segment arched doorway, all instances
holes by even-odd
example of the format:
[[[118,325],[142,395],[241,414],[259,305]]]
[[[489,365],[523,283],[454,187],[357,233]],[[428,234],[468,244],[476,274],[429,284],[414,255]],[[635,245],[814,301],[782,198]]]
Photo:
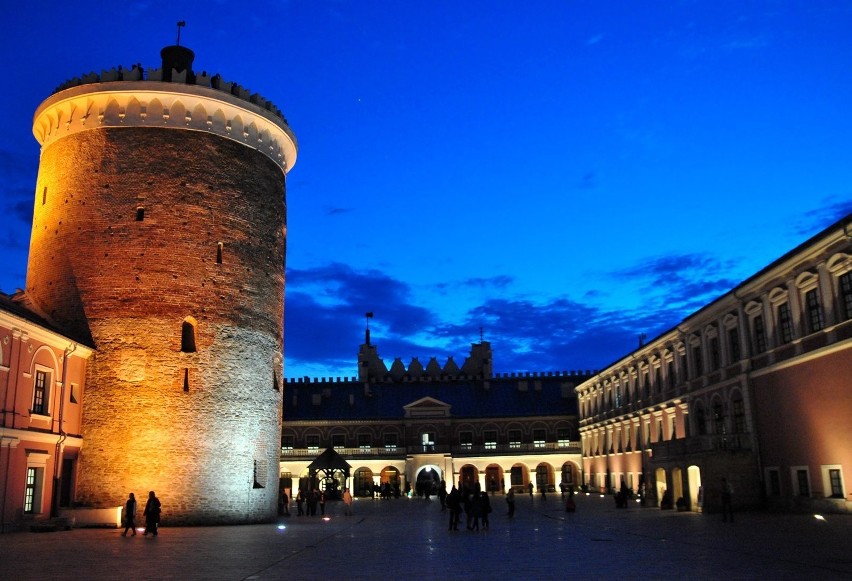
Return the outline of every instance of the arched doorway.
[[[359,468],[354,472],[353,483],[354,495],[362,497],[373,497],[373,472],[368,468]]]
[[[657,468],[655,472],[655,493],[658,502],[662,509],[664,502],[664,497],[667,490],[667,476],[664,468]]]
[[[672,497],[676,503],[681,498],[688,503],[688,499],[684,497],[683,477],[681,468],[677,467],[672,469],[672,490],[673,494]]]
[[[699,467],[694,465],[687,467],[688,487],[691,503],[691,510],[700,512],[702,510],[703,502],[703,491],[701,481],[701,472]]]
[[[415,483],[415,491],[418,496],[429,496],[436,495],[438,490],[441,479],[440,468],[430,465],[422,467],[418,472]]]
[[[504,493],[505,485],[502,468],[496,464],[491,464],[486,467],[485,474],[485,480],[487,491],[493,495],[494,494],[499,491]]]
[[[578,479],[579,472],[576,466],[570,462],[565,462],[561,468],[561,473],[560,488],[567,491],[570,487],[574,487]]]
[[[526,488],[529,481],[527,467],[522,464],[514,464],[510,470],[510,485],[515,492],[516,493],[521,493],[526,492]]]
[[[479,480],[479,471],[475,466],[468,464],[462,466],[459,473],[460,476],[459,489],[466,487],[472,489]]]
[[[382,498],[399,497],[401,490],[400,473],[398,469],[392,466],[387,466],[380,472],[380,485]]]
[[[555,483],[553,467],[549,463],[541,462],[536,468],[536,487],[538,491],[542,491],[551,492],[555,491]]]

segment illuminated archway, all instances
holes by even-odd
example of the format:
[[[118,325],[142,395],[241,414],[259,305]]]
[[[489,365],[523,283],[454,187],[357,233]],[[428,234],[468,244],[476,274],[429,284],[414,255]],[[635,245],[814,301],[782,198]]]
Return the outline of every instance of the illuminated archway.
[[[701,472],[699,467],[695,465],[692,465],[687,468],[688,484],[688,488],[690,497],[691,509],[694,511],[701,511],[703,504],[703,491],[701,481]]]
[[[368,468],[362,467],[355,470],[353,478],[353,488],[355,496],[366,497],[373,497],[373,472]]]
[[[497,464],[489,464],[485,470],[485,482],[488,493],[494,494],[499,491],[504,493],[505,489],[505,483],[502,468]]]

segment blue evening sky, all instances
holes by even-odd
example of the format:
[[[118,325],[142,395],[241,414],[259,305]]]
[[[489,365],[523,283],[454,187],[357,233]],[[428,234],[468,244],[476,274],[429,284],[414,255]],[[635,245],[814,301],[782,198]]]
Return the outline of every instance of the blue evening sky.
[[[852,3],[837,1],[458,1],[152,1],[76,4],[52,0],[6,5],[0,48],[5,80],[0,100],[5,122],[0,137],[0,289],[8,293],[23,286],[39,149],[30,129],[33,111],[62,81],[89,72],[137,63],[159,68],[159,48],[175,42],[177,20],[186,20],[180,43],[196,51],[195,70],[219,73],[272,100],[283,111],[300,141],[299,158],[289,177],[285,376],[354,376],[367,311],[373,311],[372,337],[385,361],[453,357],[460,364],[480,334],[493,343],[495,372],[597,369],[636,348],[639,333],[653,337],[852,210]]]

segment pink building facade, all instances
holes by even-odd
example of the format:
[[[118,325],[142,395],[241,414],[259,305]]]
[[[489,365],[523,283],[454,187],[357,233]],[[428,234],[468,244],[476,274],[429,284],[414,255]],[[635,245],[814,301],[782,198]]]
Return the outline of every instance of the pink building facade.
[[[0,293],[0,526],[3,532],[23,529],[57,515],[60,507],[69,507],[73,503],[77,461],[83,444],[81,429],[87,360],[92,353],[91,349],[70,339],[51,327],[46,321],[11,297]]]
[[[841,512],[852,510],[852,371],[852,214],[796,248],[666,332],[630,353],[577,387],[585,485],[596,491],[632,490],[647,504],[713,511],[720,509],[723,478],[734,487],[734,506]]]

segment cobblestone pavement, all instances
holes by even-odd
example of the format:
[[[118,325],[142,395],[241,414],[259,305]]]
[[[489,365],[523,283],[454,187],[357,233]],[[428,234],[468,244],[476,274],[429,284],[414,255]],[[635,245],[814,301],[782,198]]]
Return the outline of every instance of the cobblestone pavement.
[[[577,513],[567,514],[557,494],[544,501],[519,494],[515,519],[506,518],[504,497],[492,496],[491,530],[448,532],[448,513],[442,513],[437,499],[355,500],[353,516],[344,517],[342,503],[328,503],[328,521],[318,517],[283,517],[280,524],[219,527],[163,528],[159,537],[124,537],[116,529],[80,529],[49,533],[13,533],[0,535],[0,579],[19,580],[72,579],[76,580],[125,579],[297,580],[336,577],[351,579],[483,579],[506,578],[564,579],[581,575],[592,579],[614,575],[664,580],[681,576],[699,579],[795,579],[818,576],[822,579],[852,579],[852,516],[826,515],[824,522],[811,515],[738,513],[735,523],[723,523],[720,517],[643,508],[615,509],[612,498],[578,495]]]

